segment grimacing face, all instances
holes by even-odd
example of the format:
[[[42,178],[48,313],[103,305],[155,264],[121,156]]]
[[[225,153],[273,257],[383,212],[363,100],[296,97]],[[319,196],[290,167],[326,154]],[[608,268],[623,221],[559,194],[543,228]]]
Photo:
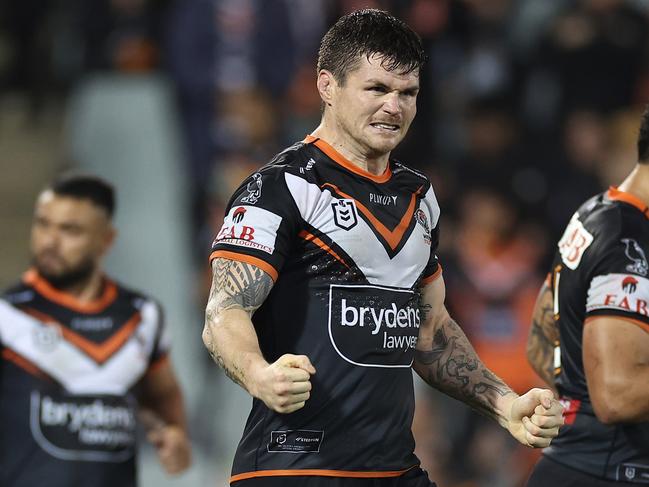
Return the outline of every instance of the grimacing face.
[[[114,231],[107,213],[89,200],[57,195],[52,190],[46,190],[38,197],[31,229],[30,249],[34,266],[41,275],[54,284],[59,283],[73,284],[75,280],[79,280],[88,277],[97,269],[100,259],[109,249],[114,236]]]
[[[369,58],[361,55],[357,68],[348,72],[342,85],[333,80],[332,98],[327,109],[332,110],[336,123],[347,143],[355,150],[369,157],[377,157],[391,152],[404,138],[416,113],[416,102],[419,89],[419,71],[404,74],[397,71],[388,71],[381,66],[381,57],[375,55]]]

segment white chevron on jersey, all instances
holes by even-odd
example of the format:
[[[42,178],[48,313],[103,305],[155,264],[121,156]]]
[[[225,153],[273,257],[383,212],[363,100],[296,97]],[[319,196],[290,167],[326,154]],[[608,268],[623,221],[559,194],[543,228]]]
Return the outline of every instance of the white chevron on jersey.
[[[160,318],[158,309],[152,301],[145,301],[140,310],[141,320],[128,340],[106,361],[99,364],[74,345],[64,339],[56,325],[46,324],[14,307],[5,301],[0,299],[0,343],[31,362],[44,372],[58,381],[71,393],[80,394],[124,394],[139,380],[149,365],[149,358],[155,345],[158,322]],[[163,336],[163,340],[169,339]]]
[[[381,242],[377,238],[372,229],[362,218],[358,218],[358,224],[349,230],[342,230],[335,225],[332,212],[332,203],[337,200],[329,191],[324,191],[318,186],[292,174],[285,173],[286,183],[304,221],[330,238],[353,259],[355,265],[362,271],[369,282],[373,284],[405,288],[411,288],[419,277],[421,271],[427,264],[430,254],[430,245],[426,243],[426,229],[421,225],[417,224],[399,253],[391,259]],[[440,211],[431,188],[421,202],[419,207],[425,214],[432,228],[436,227]],[[428,242],[431,234],[427,234]]]
[[[648,306],[649,300],[649,279],[637,275],[629,274],[612,273],[593,278],[588,293],[586,307],[587,312],[604,309],[608,309],[641,315],[645,317],[649,316]]]

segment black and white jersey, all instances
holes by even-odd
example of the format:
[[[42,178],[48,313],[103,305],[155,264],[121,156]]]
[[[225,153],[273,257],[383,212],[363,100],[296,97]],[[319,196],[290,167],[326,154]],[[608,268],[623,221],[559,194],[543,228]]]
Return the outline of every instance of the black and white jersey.
[[[649,211],[643,203],[631,195],[611,188],[608,192],[595,196],[582,205],[572,218],[559,242],[550,279],[553,295],[554,311],[560,334],[560,353],[557,357],[556,370],[556,385],[566,407],[566,423],[544,454],[563,464],[598,477],[625,482],[649,483],[649,424],[605,425],[597,420],[589,397],[582,357],[582,330],[595,317],[612,316],[625,320],[649,332]],[[644,388],[648,384],[637,384]]]
[[[163,326],[160,307],[149,298],[106,280],[102,297],[87,304],[55,289],[32,269],[26,273],[22,282],[5,292],[0,300],[0,344],[2,348],[0,366],[0,485],[16,487],[48,486],[53,487],[95,487],[134,486],[136,482],[135,462],[136,404],[133,388],[143,376],[166,361],[169,341]]]
[[[321,140],[309,136],[305,141],[290,147],[242,184],[230,201],[224,223],[213,244],[212,258],[220,257],[247,262],[263,269],[276,281],[268,298],[252,318],[264,357],[271,363],[286,353],[307,355],[318,371],[311,379],[313,388],[305,407],[289,415],[275,414],[256,399],[236,454],[231,481],[270,475],[314,475],[352,477],[396,477],[417,464],[411,432],[414,405],[411,367],[421,319],[418,303],[418,284],[438,277],[440,270],[435,253],[437,247],[439,208],[427,177],[393,160],[381,176],[362,171]]]

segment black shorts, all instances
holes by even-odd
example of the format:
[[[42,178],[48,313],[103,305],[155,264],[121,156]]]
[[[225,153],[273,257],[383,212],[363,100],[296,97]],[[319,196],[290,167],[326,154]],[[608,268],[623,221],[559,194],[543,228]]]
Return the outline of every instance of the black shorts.
[[[304,476],[288,477],[284,476],[270,477],[262,477],[240,480],[231,484],[232,487],[436,487],[436,484],[430,481],[426,472],[419,468],[413,468],[401,476],[389,478],[373,478],[365,479],[338,477]]]
[[[531,474],[525,487],[619,487],[630,484],[613,481],[604,480],[573,469],[558,463],[543,456],[536,465]]]

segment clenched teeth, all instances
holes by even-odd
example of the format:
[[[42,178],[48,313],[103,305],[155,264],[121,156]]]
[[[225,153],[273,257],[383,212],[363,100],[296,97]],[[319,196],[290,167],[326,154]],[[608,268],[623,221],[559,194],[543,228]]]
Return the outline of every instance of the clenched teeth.
[[[383,129],[396,131],[400,127],[397,125],[390,124],[384,123],[372,123],[371,125],[374,127]]]

